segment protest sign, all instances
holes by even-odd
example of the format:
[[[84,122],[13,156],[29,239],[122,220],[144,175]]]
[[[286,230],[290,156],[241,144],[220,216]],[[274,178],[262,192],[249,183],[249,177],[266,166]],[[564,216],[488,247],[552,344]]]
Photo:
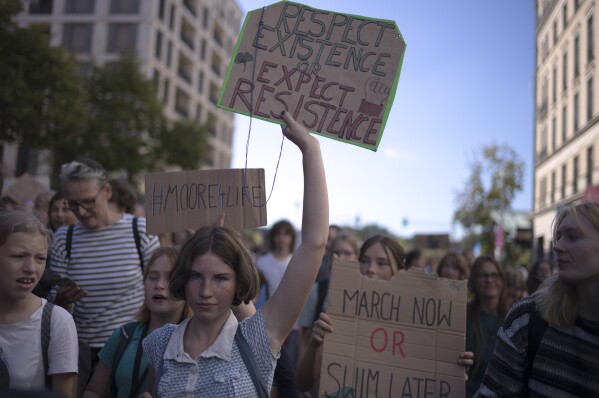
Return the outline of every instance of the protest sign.
[[[402,271],[389,281],[367,279],[360,274],[358,263],[334,259],[328,298],[328,311],[336,331],[325,336],[320,384],[320,397],[407,397],[465,397],[465,372],[463,367],[457,364],[459,356],[465,349],[467,281],[455,281],[424,273],[421,269]]]
[[[226,214],[226,225],[236,228],[249,228],[267,225],[264,173],[264,169],[225,169],[219,170],[185,171],[146,174],[145,185],[145,195],[147,226],[148,232],[154,234],[158,233],[182,231],[188,228],[196,229],[202,226],[210,226],[215,224],[221,214]]]
[[[302,4],[285,1],[249,12],[236,45],[218,100],[218,107],[273,122],[282,124],[281,111],[286,110],[309,130],[330,138],[377,151],[394,98],[406,44],[395,22],[316,9]]]

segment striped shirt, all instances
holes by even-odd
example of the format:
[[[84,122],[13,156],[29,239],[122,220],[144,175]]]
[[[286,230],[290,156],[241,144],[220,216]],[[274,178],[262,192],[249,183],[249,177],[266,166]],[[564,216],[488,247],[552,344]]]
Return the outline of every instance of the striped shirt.
[[[125,214],[118,222],[103,228],[90,230],[86,229],[78,222],[74,227],[71,246],[70,259],[67,258],[66,245],[67,227],[60,228],[56,233],[51,251],[50,268],[62,277],[68,276],[89,293],[75,304],[73,314],[77,327],[79,339],[93,347],[102,347],[114,329],[134,318],[144,301],[143,274],[134,237],[132,222],[133,218],[130,214]],[[142,254],[146,265],[152,253],[159,245],[158,237],[147,235],[145,218],[138,218],[138,227]]]
[[[549,324],[543,334],[531,367],[528,359],[529,331],[529,319],[536,306],[531,298],[525,298],[514,304],[507,316],[503,326],[499,331],[496,347],[483,379],[483,383],[476,396],[485,397],[599,397],[599,325],[593,325],[579,318],[574,326],[560,327]],[[527,375],[530,371],[530,376],[527,381]]]

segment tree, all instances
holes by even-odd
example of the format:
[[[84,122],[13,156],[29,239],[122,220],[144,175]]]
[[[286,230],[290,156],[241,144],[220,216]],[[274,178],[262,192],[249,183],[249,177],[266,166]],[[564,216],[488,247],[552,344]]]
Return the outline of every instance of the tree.
[[[84,94],[81,82],[76,73],[74,61],[63,49],[49,46],[49,38],[36,28],[19,28],[11,20],[23,8],[20,0],[0,1],[0,140],[7,142],[16,142],[25,147],[38,148],[61,148],[62,144],[78,139],[85,129],[86,117]]]
[[[55,153],[55,164],[59,164],[77,157],[90,157],[100,162],[109,170],[124,169],[132,176],[144,170],[151,170],[156,163],[158,155],[154,149],[159,147],[159,139],[162,116],[162,106],[156,97],[153,83],[140,74],[138,60],[132,54],[126,54],[117,61],[101,67],[94,67],[86,82],[88,117],[88,126],[82,139],[74,141],[60,152]]]
[[[207,126],[201,126],[196,123],[187,121],[176,121],[169,127],[167,123],[163,123],[160,139],[164,162],[170,165],[178,165],[183,169],[190,170],[198,168],[205,156],[208,147],[207,140]]]
[[[125,53],[119,60],[101,67],[95,67],[86,82],[88,105],[88,126],[82,139],[71,142],[69,146],[55,154],[55,166],[78,157],[90,157],[100,162],[109,170],[124,170],[129,177],[133,178],[141,172],[155,170],[168,164],[188,168],[196,168],[201,162],[206,149],[206,130],[191,122],[179,122],[169,123],[164,119],[162,103],[157,98],[154,84],[140,73],[139,61],[133,54]]]
[[[483,146],[482,158],[477,157],[471,164],[471,173],[462,191],[456,194],[456,208],[453,219],[464,227],[469,235],[467,238],[471,240],[474,235],[478,235],[481,243],[481,249],[483,253],[492,253],[494,248],[494,224],[491,218],[491,212],[496,211],[502,213],[510,210],[515,195],[522,190],[524,169],[524,163],[515,150],[506,144]]]

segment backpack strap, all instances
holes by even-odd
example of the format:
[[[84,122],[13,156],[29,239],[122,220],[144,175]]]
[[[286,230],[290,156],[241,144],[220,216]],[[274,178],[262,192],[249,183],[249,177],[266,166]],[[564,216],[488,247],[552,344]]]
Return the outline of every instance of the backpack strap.
[[[50,340],[51,328],[51,321],[54,304],[47,302],[44,306],[42,314],[41,327],[41,338],[42,354],[46,388],[51,389],[52,385],[52,381],[51,376],[48,375],[49,366],[48,357],[48,353]]]
[[[544,320],[542,316],[534,305],[529,317],[528,332],[528,365],[525,376],[525,380],[529,380],[532,374],[532,370],[535,358],[543,336],[548,326],[548,322]]]
[[[70,260],[71,251],[73,234],[74,226],[74,224],[68,226],[65,247],[67,256],[67,260]]]
[[[110,388],[111,396],[117,397],[117,389],[115,377],[117,367],[122,357],[134,334],[136,328],[140,323],[136,321],[133,321],[121,326],[120,330],[119,339],[113,358],[111,370],[110,384]]]
[[[142,270],[144,269],[144,263],[143,254],[141,248],[141,240],[139,232],[138,223],[138,217],[134,217],[132,221],[134,238]]]
[[[250,347],[242,332],[239,324],[235,336],[235,342],[236,342],[242,358],[247,369],[251,377],[258,396],[260,398],[269,398],[268,390],[260,372]]]

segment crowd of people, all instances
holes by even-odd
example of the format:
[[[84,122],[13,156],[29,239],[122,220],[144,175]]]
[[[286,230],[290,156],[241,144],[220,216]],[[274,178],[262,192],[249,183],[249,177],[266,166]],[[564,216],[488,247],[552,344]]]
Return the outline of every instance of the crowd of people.
[[[421,250],[406,251],[395,238],[377,234],[360,242],[351,232],[328,224],[328,198],[324,169],[318,142],[287,113],[282,113],[284,135],[298,147],[303,156],[304,194],[302,228],[298,237],[293,226],[285,220],[274,224],[268,235],[268,251],[259,255],[249,248],[244,235],[227,227],[222,217],[217,224],[160,238],[146,232],[146,222],[135,200],[135,192],[123,181],[109,180],[106,169],[91,159],[76,160],[61,166],[59,193],[38,197],[34,212],[20,208],[0,210],[0,383],[0,397],[8,391],[44,391],[67,397],[179,397],[183,396],[240,397],[317,397],[323,344],[335,327],[327,313],[327,294],[333,258],[355,261],[364,278],[388,280],[412,266],[451,279],[467,281],[468,291],[465,351],[454,360],[463,367],[467,396],[493,397],[532,396],[599,396],[599,254],[599,204],[587,203],[562,209],[555,220],[553,249],[557,260],[541,259],[527,269],[502,266],[492,255],[481,255],[473,259],[458,252],[448,252],[433,266]]]

